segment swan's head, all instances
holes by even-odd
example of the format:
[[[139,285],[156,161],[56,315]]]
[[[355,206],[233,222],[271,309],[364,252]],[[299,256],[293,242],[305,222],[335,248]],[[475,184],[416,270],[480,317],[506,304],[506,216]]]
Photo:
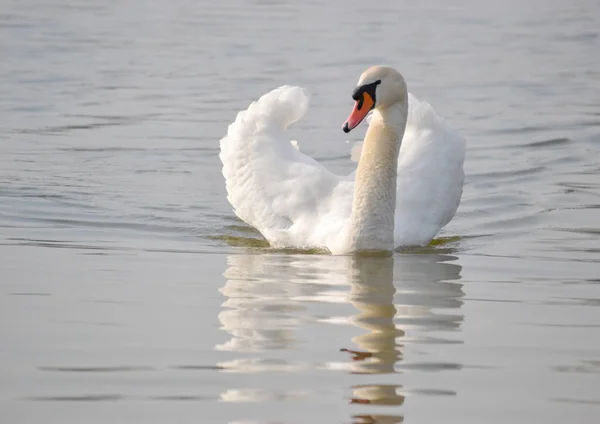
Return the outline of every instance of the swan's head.
[[[343,126],[343,131],[347,133],[360,124],[360,123],[372,109],[384,109],[400,102],[406,102],[407,96],[407,86],[401,74],[393,68],[381,66],[373,66],[365,71],[361,76],[352,96],[356,103],[350,115]]]

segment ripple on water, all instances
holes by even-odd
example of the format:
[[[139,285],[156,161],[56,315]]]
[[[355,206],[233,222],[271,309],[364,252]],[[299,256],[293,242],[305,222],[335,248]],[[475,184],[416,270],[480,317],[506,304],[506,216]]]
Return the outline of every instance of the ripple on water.
[[[97,367],[42,367],[38,368],[42,371],[59,372],[89,373],[113,373],[115,372],[120,373],[124,372],[147,371],[151,371],[154,369],[150,367],[132,366],[99,366]]]
[[[40,401],[63,402],[110,402],[123,400],[124,396],[117,394],[90,394],[86,395],[76,395],[68,396],[70,395],[60,396],[42,396],[26,398],[26,400]]]
[[[559,137],[557,138],[553,138],[546,140],[536,141],[520,145],[519,147],[522,147],[526,149],[535,148],[549,147],[562,146],[566,144],[572,143],[571,139],[564,137]]]

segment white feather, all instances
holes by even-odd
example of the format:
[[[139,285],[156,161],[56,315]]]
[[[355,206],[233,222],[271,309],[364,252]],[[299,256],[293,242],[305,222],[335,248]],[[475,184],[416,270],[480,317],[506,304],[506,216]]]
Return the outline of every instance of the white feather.
[[[299,151],[297,143],[286,138],[285,130],[291,124],[302,118],[308,108],[309,96],[301,87],[283,86],[266,94],[237,115],[235,122],[229,126],[227,135],[220,141],[220,153],[229,201],[240,219],[259,230],[273,247],[325,248],[334,253],[345,253],[347,249],[345,242],[351,210],[355,176],[337,176],[313,159]],[[421,102],[409,93],[409,116],[399,155],[394,239],[396,246],[425,245],[452,219],[460,201],[464,179],[463,166],[465,147],[464,140],[448,128],[427,102]]]

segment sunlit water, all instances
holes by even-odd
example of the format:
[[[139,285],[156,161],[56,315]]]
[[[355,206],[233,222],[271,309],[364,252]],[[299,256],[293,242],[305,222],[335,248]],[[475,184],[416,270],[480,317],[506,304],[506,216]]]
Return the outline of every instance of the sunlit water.
[[[78,2],[32,0],[0,3],[0,413],[2,423],[66,422],[325,423],[506,423],[597,422],[600,410],[600,7],[596,1],[415,2],[313,1],[179,1]],[[428,102],[468,139],[467,182],[459,213],[434,246],[395,253],[394,257],[339,257],[268,250],[257,233],[235,218],[225,196],[217,143],[238,110],[265,92],[286,82],[305,86],[312,94],[311,110],[290,134],[304,150],[338,173],[351,172],[350,145],[364,134],[364,127],[347,140],[340,127],[351,107],[350,93],[362,69],[374,63],[388,63],[403,71],[411,91]]]

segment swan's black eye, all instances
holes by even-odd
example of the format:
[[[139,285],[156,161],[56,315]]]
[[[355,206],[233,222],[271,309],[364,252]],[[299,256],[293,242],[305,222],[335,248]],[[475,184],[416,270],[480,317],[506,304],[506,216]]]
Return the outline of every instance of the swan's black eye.
[[[353,100],[360,102],[362,102],[363,93],[368,93],[374,101],[375,97],[376,88],[381,82],[381,80],[378,80],[372,83],[366,84],[360,86],[355,89],[352,95]],[[358,108],[362,107],[362,103],[359,103]]]
[[[361,96],[358,101],[357,108],[360,111],[361,110],[364,103],[364,96],[361,95]]]

